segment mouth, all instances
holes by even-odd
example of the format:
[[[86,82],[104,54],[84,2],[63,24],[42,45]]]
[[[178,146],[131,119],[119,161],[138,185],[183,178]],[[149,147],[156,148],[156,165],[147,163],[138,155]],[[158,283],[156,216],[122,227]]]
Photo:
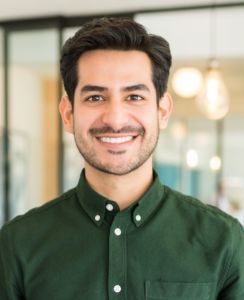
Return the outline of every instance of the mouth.
[[[91,136],[93,136],[99,143],[101,145],[110,150],[113,149],[121,149],[122,146],[127,147],[125,148],[130,147],[139,136],[143,137],[145,132],[145,131],[142,127],[138,127],[129,126],[125,127],[124,127],[119,130],[114,130],[114,129],[110,127],[96,128],[91,128],[90,131]]]
[[[96,137],[98,140],[104,143],[111,144],[121,144],[129,142],[136,138],[136,136],[126,136],[114,137],[102,136],[100,137]]]

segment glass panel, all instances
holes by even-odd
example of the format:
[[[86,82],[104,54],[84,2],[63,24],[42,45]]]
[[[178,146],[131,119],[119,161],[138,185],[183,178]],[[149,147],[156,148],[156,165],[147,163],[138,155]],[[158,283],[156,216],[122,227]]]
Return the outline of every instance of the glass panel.
[[[172,117],[167,129],[160,132],[160,138],[155,152],[154,159],[155,168],[160,176],[162,182],[170,187],[190,195],[200,198],[205,202],[211,202],[215,188],[216,181],[215,174],[209,170],[209,161],[216,153],[216,123],[210,123],[206,120],[187,119]],[[206,184],[208,187],[206,190]]]
[[[223,140],[224,155],[223,164],[223,190],[222,207],[227,200],[227,205],[228,206],[224,207],[226,211],[232,214],[239,219],[244,227],[244,197],[243,199],[244,191],[244,171],[243,164],[244,142],[244,116],[240,117],[230,118],[226,120],[224,133]]]
[[[9,82],[10,112],[10,125],[11,135],[10,139],[11,149],[11,217],[24,212],[33,207],[39,205],[48,200],[54,197],[58,194],[58,178],[57,174],[58,166],[58,98],[58,62],[59,58],[58,39],[58,32],[54,29],[50,30],[40,30],[11,32],[9,38],[10,59]]]
[[[4,216],[3,215],[4,210],[3,203],[3,136],[4,116],[4,101],[3,96],[4,98],[3,91],[4,90],[3,83],[3,46],[4,48],[3,39],[3,32],[1,28],[0,29],[0,228],[3,223]]]
[[[76,146],[74,140],[73,135],[70,134],[63,131],[64,159],[64,163],[63,184],[63,190],[65,191],[76,186],[82,169],[84,165],[84,163],[83,159]],[[68,28],[63,31],[63,40],[64,42],[70,37],[74,35],[74,33],[79,29],[75,27],[73,28]]]
[[[174,110],[168,128],[160,134],[160,138],[155,155],[155,166],[159,173],[163,182],[183,192],[197,197],[203,201],[217,205],[222,209],[237,217],[243,222],[244,214],[244,202],[243,198],[244,188],[243,154],[244,148],[244,107],[243,103],[244,87],[244,40],[240,41],[239,30],[244,27],[244,8],[217,9],[214,13],[210,10],[200,10],[164,13],[152,13],[138,14],[135,19],[146,26],[149,31],[155,34],[161,35],[167,39],[171,46],[173,58],[173,64],[168,88],[174,99]],[[230,96],[231,102],[230,110],[222,125],[223,131],[219,130],[216,122],[209,120],[198,111],[194,97],[184,98],[177,95],[172,86],[172,76],[176,70],[182,67],[194,67],[203,73],[211,56],[216,56],[220,62],[222,74]],[[176,23],[181,25],[180,33]],[[221,161],[215,158],[220,155]]]

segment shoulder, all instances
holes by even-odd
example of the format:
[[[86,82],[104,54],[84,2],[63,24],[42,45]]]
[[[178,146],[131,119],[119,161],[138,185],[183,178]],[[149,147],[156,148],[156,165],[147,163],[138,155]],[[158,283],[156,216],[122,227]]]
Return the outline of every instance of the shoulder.
[[[174,211],[174,215],[180,221],[190,227],[195,225],[195,229],[201,232],[206,232],[208,236],[220,235],[222,234],[226,236],[229,233],[231,236],[233,232],[239,232],[243,235],[244,231],[238,220],[214,206],[206,204],[195,198],[181,193],[170,188],[166,186],[164,186],[165,193],[167,201]]]
[[[58,218],[62,218],[62,213],[66,212],[68,207],[74,205],[72,203],[75,198],[75,189],[72,189],[58,197],[44,204],[39,207],[34,208],[30,210],[24,214],[16,217],[9,221],[2,227],[1,231],[13,231],[21,232],[21,230],[29,229],[28,231],[35,229],[37,227],[45,227],[45,225],[53,221]]]

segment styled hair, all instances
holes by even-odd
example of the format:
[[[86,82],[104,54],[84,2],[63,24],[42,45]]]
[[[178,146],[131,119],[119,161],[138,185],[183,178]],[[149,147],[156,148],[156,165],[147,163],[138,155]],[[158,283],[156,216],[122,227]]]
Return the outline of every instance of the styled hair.
[[[138,50],[146,53],[151,60],[152,68],[152,80],[156,90],[157,102],[167,89],[168,77],[172,59],[169,44],[165,39],[160,36],[149,34],[142,25],[129,18],[118,18],[106,17],[104,18],[96,19],[83,25],[75,34],[75,35],[67,40],[62,49],[60,63],[61,74],[66,92],[70,101],[73,105],[75,89],[78,83],[78,72],[77,67],[79,59],[84,52],[92,50],[104,49],[113,50],[122,50],[126,51],[131,50]]]

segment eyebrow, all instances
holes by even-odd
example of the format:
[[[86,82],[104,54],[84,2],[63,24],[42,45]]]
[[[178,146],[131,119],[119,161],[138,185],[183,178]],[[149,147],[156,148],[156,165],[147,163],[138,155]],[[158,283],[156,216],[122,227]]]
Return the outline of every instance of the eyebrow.
[[[139,90],[142,91],[148,91],[148,92],[150,91],[148,87],[144,84],[138,84],[134,85],[125,87],[122,88],[122,91],[130,92]]]
[[[102,92],[110,90],[106,87],[95,85],[86,85],[81,88],[81,95],[82,93],[91,92]],[[121,88],[121,91],[126,92],[131,92],[140,90],[141,91],[150,91],[148,87],[144,84],[137,84],[133,85],[124,87]]]
[[[109,89],[107,88],[102,86],[92,85],[86,85],[82,87],[81,92],[81,93],[88,92],[98,91],[99,92],[107,91]]]

